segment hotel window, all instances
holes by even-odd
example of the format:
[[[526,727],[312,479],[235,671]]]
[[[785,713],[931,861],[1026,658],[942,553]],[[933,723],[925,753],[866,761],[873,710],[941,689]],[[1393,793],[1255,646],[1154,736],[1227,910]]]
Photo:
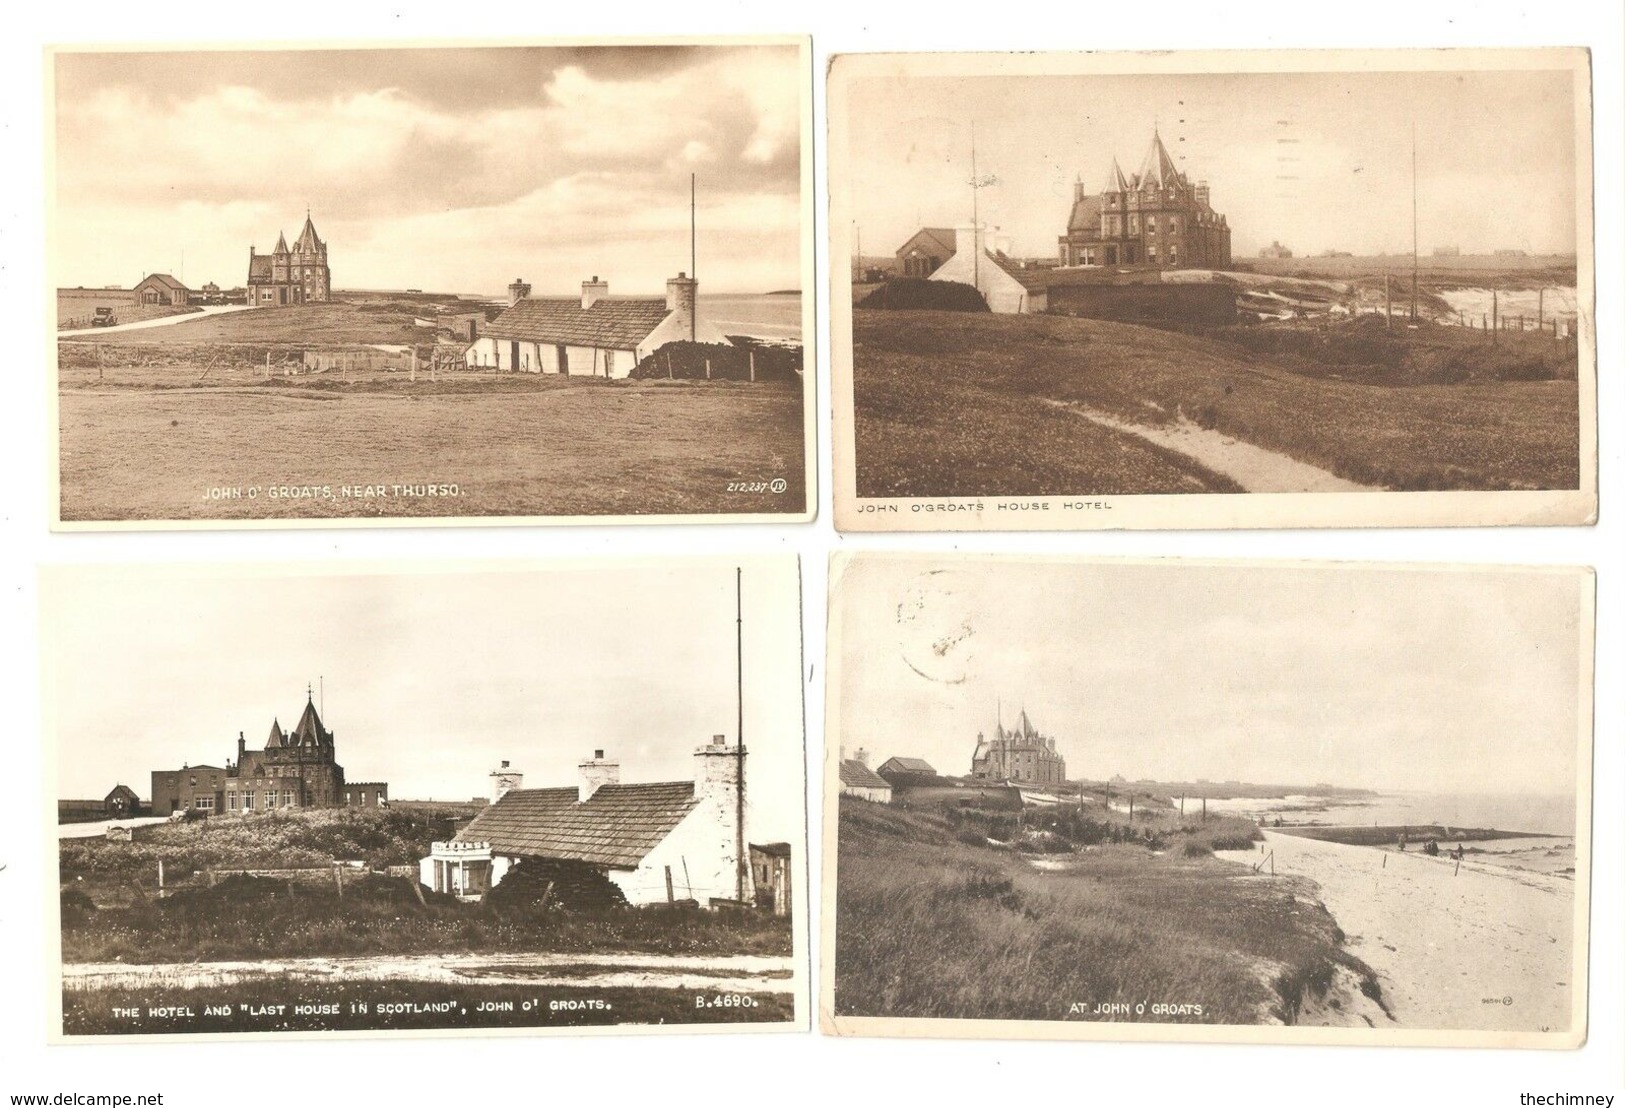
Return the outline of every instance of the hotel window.
[[[228,794],[228,809],[235,812],[238,808],[239,802],[237,793],[233,792]]]
[[[1139,217],[1136,215],[1131,215],[1129,227],[1131,235],[1139,232]]]
[[[1147,254],[1148,262],[1155,264],[1157,261],[1157,248],[1154,244],[1147,247]]]
[[[1177,233],[1179,230],[1179,225],[1178,216],[1170,217],[1168,229],[1170,233]]]
[[[214,798],[211,796],[200,796],[194,798],[194,807],[200,810],[214,810]]]
[[[252,810],[254,803],[254,791],[245,791],[242,795],[242,804],[243,810],[247,811]]]
[[[1147,226],[1149,234],[1156,234],[1158,229],[1156,216],[1150,216],[1147,220]]]

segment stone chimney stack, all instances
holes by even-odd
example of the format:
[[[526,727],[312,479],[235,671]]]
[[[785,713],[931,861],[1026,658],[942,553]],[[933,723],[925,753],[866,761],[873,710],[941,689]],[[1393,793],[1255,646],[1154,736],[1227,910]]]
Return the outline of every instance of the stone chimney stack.
[[[1208,182],[1204,180],[1199,180],[1196,185],[1194,192],[1196,201],[1200,204],[1206,204],[1210,203],[1210,191]]]
[[[602,786],[608,784],[618,784],[620,779],[620,766],[617,760],[606,759],[604,750],[599,749],[594,751],[593,757],[578,764],[581,775],[578,793],[578,802],[585,802]]]
[[[854,760],[866,767],[869,765],[870,753],[865,748],[859,747],[854,756]]]
[[[237,745],[237,764],[240,768],[243,761],[245,750],[245,740],[243,732],[240,730]]]
[[[508,287],[508,306],[511,307],[530,296],[531,286],[521,278],[517,278]]]
[[[510,764],[508,760],[502,760],[499,768],[490,774],[491,782],[490,801],[493,805],[498,801],[508,792],[522,787],[523,777],[522,773],[510,769]]]
[[[741,890],[747,899],[750,894],[749,866],[740,865],[745,859],[745,831],[742,818],[744,799],[741,787],[744,752],[738,745],[729,745],[725,735],[717,734],[712,737],[711,742],[695,751],[699,764],[696,768],[695,794],[708,834],[721,848],[715,873],[718,887],[727,891],[721,894],[731,899]]]
[[[680,272],[677,277],[667,280],[667,310],[675,315],[680,324],[680,333],[690,337],[694,332],[697,292],[697,281]]]
[[[590,281],[583,281],[582,286],[582,306],[584,310],[589,309],[600,299],[607,297],[608,293],[608,283],[601,281],[597,276],[593,276]]]
[[[1086,194],[1084,182],[1080,173],[1076,178],[1074,184],[1074,202],[1080,202],[1085,199]]]

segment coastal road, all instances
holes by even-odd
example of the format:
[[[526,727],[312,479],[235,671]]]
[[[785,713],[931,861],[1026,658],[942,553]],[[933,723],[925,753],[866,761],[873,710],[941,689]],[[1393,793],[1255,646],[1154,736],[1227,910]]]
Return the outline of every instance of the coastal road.
[[[57,331],[57,337],[100,335],[176,324],[199,319],[214,315],[227,314],[251,309],[253,305],[214,305],[201,307],[199,311],[153,318],[105,327],[96,327]]]
[[[136,965],[117,963],[64,963],[61,982],[65,990],[104,988],[193,988],[261,982],[296,983],[301,981],[462,984],[533,984],[560,987],[619,988],[657,988],[744,993],[783,993],[792,989],[793,961],[790,957],[684,955],[502,952],[478,953],[281,958],[252,961],[189,962]]]
[[[1572,1013],[1575,885],[1571,879],[1467,861],[1456,875],[1450,859],[1313,840],[1266,830],[1264,852],[1274,850],[1275,873],[1300,875],[1316,881],[1327,909],[1347,935],[1347,949],[1378,972],[1386,1002],[1400,1028],[1526,1031],[1567,1031]],[[1256,863],[1264,853],[1226,852],[1224,857]]]

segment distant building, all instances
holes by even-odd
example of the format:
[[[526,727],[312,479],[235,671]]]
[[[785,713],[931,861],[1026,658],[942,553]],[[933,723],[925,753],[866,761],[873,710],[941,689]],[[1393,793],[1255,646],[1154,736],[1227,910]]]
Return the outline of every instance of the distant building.
[[[131,818],[150,814],[147,806],[143,804],[133,789],[121,783],[116,785],[103,799],[58,799],[58,823],[91,822]]]
[[[509,286],[509,307],[483,328],[464,354],[467,367],[552,374],[625,378],[647,356],[670,342],[728,343],[723,332],[696,319],[697,281],[681,273],[668,281],[665,298],[609,297],[608,284],[595,277],[582,283],[581,298],[530,297],[530,286],[519,278]]]
[[[896,251],[896,271],[901,277],[925,279],[931,276],[950,258],[957,252],[957,231],[951,228],[921,228]]]
[[[307,210],[307,218],[300,234],[291,249],[281,233],[270,255],[257,254],[251,245],[247,288],[249,305],[266,307],[330,301],[332,286],[327,244],[319,238]]]
[[[855,758],[841,760],[838,771],[842,795],[882,803],[888,803],[892,797],[892,786],[861,760]]]
[[[1273,241],[1269,246],[1262,248],[1259,252],[1260,258],[1281,259],[1289,259],[1293,257],[1293,251],[1278,241]]]
[[[387,804],[388,788],[384,782],[346,782],[344,767],[336,762],[334,733],[326,729],[308,692],[307,704],[293,730],[285,733],[275,719],[263,750],[247,750],[242,732],[237,739],[237,760],[219,768],[211,765],[184,766],[178,770],[152,772],[152,814],[159,817],[190,809],[207,815],[252,813],[280,809],[312,807],[379,807]]]
[[[129,818],[140,814],[142,807],[138,796],[132,788],[121,783],[113,788],[104,800],[104,807],[108,817],[114,819]]]
[[[1088,266],[1228,269],[1231,264],[1231,232],[1225,217],[1211,206],[1209,186],[1205,181],[1193,182],[1177,168],[1156,131],[1140,168],[1133,177],[1126,177],[1114,158],[1105,186],[1098,194],[1088,194],[1081,179],[1074,185],[1074,198],[1065,233],[1058,240],[1061,266]]]
[[[420,861],[420,880],[436,891],[476,901],[502,882],[513,868],[529,859],[587,867],[604,875],[633,906],[687,899],[703,903],[738,900],[742,882],[747,903],[754,897],[749,858],[740,857],[742,786],[745,752],[719,735],[697,750],[694,780],[631,784],[620,783],[620,764],[599,750],[581,764],[578,785],[536,789],[522,789],[523,776],[506,765],[492,774],[492,802],[451,840],[434,842],[429,855]]]
[[[790,914],[792,902],[790,865],[791,861],[791,847],[789,843],[777,842],[764,844],[751,843],[749,847],[753,880],[758,906],[770,909],[775,916],[785,917]]]
[[[163,273],[155,273],[147,276],[133,288],[133,297],[136,303],[146,305],[162,305],[186,307],[189,297],[189,290],[179,281],[171,275]]]
[[[1459,246],[1451,245],[1436,246],[1431,253],[1435,257],[1458,257],[1462,254]]]
[[[891,757],[876,770],[884,777],[889,773],[904,773],[936,775],[937,771],[930,763],[923,759],[910,757]]]
[[[999,722],[991,740],[979,732],[972,762],[971,775],[972,779],[1047,784],[1063,784],[1067,779],[1064,759],[1056,750],[1054,738],[1045,736],[1036,730],[1023,709],[1014,728],[1007,732]]]

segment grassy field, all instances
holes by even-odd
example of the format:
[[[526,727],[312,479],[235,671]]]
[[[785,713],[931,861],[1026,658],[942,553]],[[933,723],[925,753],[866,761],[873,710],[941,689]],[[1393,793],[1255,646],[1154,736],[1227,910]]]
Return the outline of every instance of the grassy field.
[[[181,346],[202,343],[308,343],[317,344],[382,343],[389,344],[434,343],[434,330],[416,326],[413,317],[435,319],[434,304],[439,303],[455,313],[479,311],[483,304],[473,301],[462,303],[452,298],[419,298],[359,297],[352,300],[225,313],[153,328],[91,335],[94,341],[108,346],[162,344]]]
[[[384,381],[319,382],[317,387],[246,382],[193,389],[77,385],[65,379],[60,395],[61,512],[63,520],[205,520],[430,516],[504,516],[799,512],[805,507],[801,390],[789,386],[719,382],[614,382],[521,375],[406,381],[397,374]],[[420,488],[399,496],[393,486],[453,486],[430,497]],[[196,366],[174,371],[187,382],[197,376]]]
[[[437,985],[418,983],[321,983],[290,988],[277,985],[166,989],[162,994],[124,989],[65,990],[63,996],[63,1033],[73,1035],[442,1029],[786,1022],[794,1018],[794,1000],[789,993],[756,995],[749,1006],[698,1006],[695,992],[657,988],[591,988],[513,985]],[[139,1012],[135,1018],[114,1016],[114,1008]]]
[[[1329,361],[1336,339],[1230,341],[1096,320],[959,313],[858,311],[854,313],[857,491],[861,497],[1237,491],[1227,480],[1125,432],[1089,423],[1057,405],[1076,405],[1132,424],[1157,425],[1184,419],[1364,485],[1395,489],[1573,489],[1579,484],[1578,387],[1571,370],[1552,379],[1498,379],[1541,372],[1543,353],[1509,364],[1506,353],[1475,352],[1461,329],[1437,327],[1406,341],[1416,348],[1398,351],[1367,333],[1373,324],[1353,325],[1373,358],[1402,357],[1397,369]],[[1492,373],[1472,372],[1480,360]]]
[[[1261,876],[1212,856],[1213,845],[1232,846],[1253,832],[1244,820],[1181,824],[1176,814],[1156,813],[1138,821],[1126,839],[1043,857],[1044,869],[1013,852],[980,845],[978,831],[940,817],[842,798],[839,835],[835,1009],[842,1015],[1063,1020],[1086,1018],[1097,1004],[1146,1003],[1145,1013],[1113,1017],[1154,1022],[1293,1023],[1306,1000],[1324,997],[1338,969],[1353,971],[1376,994],[1371,971],[1341,949],[1343,936],[1305,881]]]

